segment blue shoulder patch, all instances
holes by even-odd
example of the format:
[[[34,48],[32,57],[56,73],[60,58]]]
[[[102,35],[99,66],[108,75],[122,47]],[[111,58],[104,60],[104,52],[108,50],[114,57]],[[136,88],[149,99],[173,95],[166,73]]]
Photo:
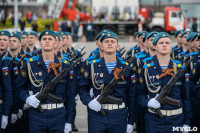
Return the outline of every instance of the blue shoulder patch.
[[[178,56],[186,53],[186,51],[184,51],[180,53],[179,52]]]
[[[135,47],[133,47],[129,50],[138,49],[138,47],[133,46]]]
[[[182,68],[186,67],[185,66],[181,64],[177,64],[177,67]]]
[[[93,55],[87,58],[86,61],[93,60],[95,59],[97,55],[95,55],[97,54]]]
[[[181,64],[181,61],[177,60],[173,60],[174,63]]]
[[[90,53],[92,54],[100,52],[98,51],[100,50],[95,50]]]
[[[141,54],[137,56],[136,59],[142,58],[146,56],[146,54]]]
[[[116,52],[116,56],[120,56],[120,53],[118,52]]]
[[[5,57],[1,59],[5,60],[12,60],[12,58],[10,57],[5,56]]]
[[[123,60],[121,60],[121,63],[127,65],[129,65],[128,62],[127,62]]]
[[[89,61],[89,64],[100,62],[101,58],[99,59],[97,59]]]
[[[141,52],[139,52],[134,55],[137,56],[143,53]]]
[[[117,57],[120,61],[124,60],[120,57]]]
[[[153,56],[149,57],[148,57],[142,60],[142,62],[145,62],[153,59]]]
[[[38,60],[39,56],[32,56],[34,57],[30,58],[30,62]]]
[[[60,58],[62,63],[64,63],[70,65],[70,63],[66,60],[64,58]]]
[[[143,68],[145,68],[149,67],[154,66],[154,62],[150,63],[149,63],[143,66]]]
[[[15,60],[20,61],[20,59],[16,57],[15,56]]]

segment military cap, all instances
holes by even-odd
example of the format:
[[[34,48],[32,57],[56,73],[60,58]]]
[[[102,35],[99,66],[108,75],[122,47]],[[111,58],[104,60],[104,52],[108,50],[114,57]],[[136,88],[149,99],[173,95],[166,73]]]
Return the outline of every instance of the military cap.
[[[146,38],[148,34],[146,34],[143,38],[143,40],[141,41],[146,42],[144,41],[148,38]]]
[[[23,34],[22,33],[18,31],[15,31],[11,33],[19,34],[22,38]]]
[[[0,35],[4,35],[9,37],[10,39],[10,32],[6,30],[2,30],[1,32],[0,30]]]
[[[10,38],[13,37],[14,37],[18,38],[21,43],[21,38],[20,34],[16,33],[18,32],[14,32],[12,33],[11,34]]]
[[[28,35],[32,35],[37,36],[37,32],[33,31],[30,31],[29,30]]]
[[[103,42],[103,40],[109,38],[113,38],[117,40],[118,42],[118,37],[115,33],[110,31],[111,32],[106,32],[102,37],[101,35],[100,42]]]
[[[69,32],[65,32],[67,33],[67,35],[71,36],[73,35]]]
[[[198,35],[199,37],[199,33],[195,32],[195,33],[191,39],[192,42],[196,37],[199,39]]]
[[[60,37],[63,37],[62,33],[60,31],[59,33]]]
[[[59,39],[60,41],[61,39],[61,37],[59,32],[55,31],[54,31],[56,35]]]
[[[186,41],[193,41],[191,39],[193,38],[194,40],[193,35],[194,37],[196,33],[196,38],[198,36],[196,32],[191,32],[191,34],[190,32],[186,38]]]
[[[68,36],[68,33],[66,32],[61,32],[62,36],[64,35]]]
[[[49,35],[53,36],[56,40],[56,33],[54,31],[48,30],[44,30],[46,31],[41,32],[38,38],[40,42],[42,36]]]
[[[156,45],[159,39],[163,38],[167,38],[166,37],[171,39],[170,35],[168,33],[164,32],[161,32],[157,34],[154,38],[152,43],[154,44],[152,45]]]
[[[182,38],[185,34],[189,34],[191,32],[187,31],[183,31],[180,36]]]
[[[96,41],[100,38],[102,38],[100,37],[106,33],[106,32],[110,32],[109,31],[108,29],[105,29],[103,30],[97,35],[95,39]]]
[[[140,36],[144,36],[149,33],[145,31],[140,32],[138,35],[138,39]]]
[[[159,33],[154,31],[152,33],[151,31],[148,35],[147,33],[146,39],[149,39],[150,37],[154,37]]]
[[[175,38],[177,38],[178,34],[182,33],[184,30],[180,30],[175,33]]]
[[[28,32],[25,31],[21,31],[22,35],[24,35],[28,36]]]
[[[140,32],[136,32],[135,35],[136,38],[137,36]]]

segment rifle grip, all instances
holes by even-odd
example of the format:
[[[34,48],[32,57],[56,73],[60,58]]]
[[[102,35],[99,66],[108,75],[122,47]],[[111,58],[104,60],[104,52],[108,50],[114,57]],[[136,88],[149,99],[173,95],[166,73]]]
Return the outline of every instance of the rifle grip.
[[[159,115],[162,119],[163,116],[162,111],[161,113],[160,109],[156,109],[155,111],[158,115],[159,113]]]
[[[42,107],[40,103],[38,106],[38,108],[40,112],[41,113],[45,111],[43,110]]]
[[[106,114],[102,107],[101,108],[100,112],[102,116],[106,116]]]

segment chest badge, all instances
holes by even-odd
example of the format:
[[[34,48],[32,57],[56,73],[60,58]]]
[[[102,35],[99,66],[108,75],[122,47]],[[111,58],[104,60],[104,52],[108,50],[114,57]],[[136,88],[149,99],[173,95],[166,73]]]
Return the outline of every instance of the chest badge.
[[[42,72],[41,71],[37,74],[40,76],[42,76]]]
[[[103,77],[103,73],[100,73],[100,77]]]

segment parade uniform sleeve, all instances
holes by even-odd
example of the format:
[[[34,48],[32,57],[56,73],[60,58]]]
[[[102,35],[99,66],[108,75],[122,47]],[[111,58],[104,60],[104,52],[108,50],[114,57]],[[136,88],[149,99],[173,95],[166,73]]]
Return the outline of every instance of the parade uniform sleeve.
[[[131,75],[132,77],[136,75],[134,74],[130,74],[127,82],[128,87],[127,92],[127,102],[128,106],[127,104],[128,110],[128,124],[129,124],[133,125],[135,121],[135,116],[136,110],[135,112],[136,107],[135,109],[136,103],[135,98],[136,94],[135,96],[136,92],[136,86],[135,82],[131,80]]]
[[[200,76],[199,78],[199,74],[200,70],[199,72],[200,63],[197,63],[191,71],[190,74],[189,83],[190,81],[190,89],[191,95],[197,96],[198,98],[198,88],[200,88],[200,84],[197,84],[199,80]],[[200,99],[200,94],[199,97]]]
[[[69,72],[67,75],[67,79],[68,81],[66,85],[66,98],[65,105],[67,113],[67,115],[66,122],[69,123],[73,124],[73,123],[75,116],[75,77],[72,77],[75,75],[71,73],[74,71],[71,71],[69,75]]]
[[[1,74],[2,80],[1,78],[2,83],[3,91],[2,90],[3,94],[2,98],[3,102],[3,115],[8,116],[9,116],[13,102],[12,88],[11,81],[9,74],[10,73],[8,67],[3,65],[2,70],[2,76]]]
[[[80,96],[81,100],[83,103],[83,104],[87,106],[92,99],[89,94],[90,89],[91,85],[90,76],[90,65],[88,65],[84,71],[84,72],[81,78],[79,83],[80,91]]]
[[[20,71],[20,75],[18,80],[17,83],[18,81],[17,88],[18,89],[20,93],[19,94],[20,99],[25,103],[28,96],[29,96],[28,87],[28,75],[27,68],[27,64],[25,64]]]
[[[192,117],[191,110],[190,95],[189,85],[189,81],[186,76],[188,75],[184,73],[183,73],[180,78],[182,80],[182,84],[183,84],[181,88],[181,96],[183,104],[183,108],[184,122],[185,125],[190,125],[191,117]]]
[[[147,89],[148,90],[146,86],[144,74],[144,69],[141,69],[141,72],[136,74],[137,81],[136,79],[137,83],[137,88],[138,102],[142,107],[147,107],[147,105],[150,99],[147,97],[148,93]]]

